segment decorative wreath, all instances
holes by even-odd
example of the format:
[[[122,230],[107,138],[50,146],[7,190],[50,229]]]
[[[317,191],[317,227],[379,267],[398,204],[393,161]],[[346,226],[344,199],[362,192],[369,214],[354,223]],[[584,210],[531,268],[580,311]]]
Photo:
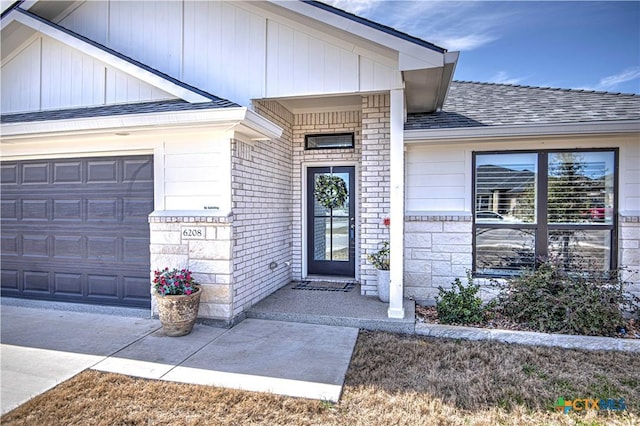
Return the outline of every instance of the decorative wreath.
[[[334,209],[343,207],[348,197],[348,193],[345,181],[340,177],[332,175],[319,175],[315,183],[314,196],[319,204],[328,209]]]

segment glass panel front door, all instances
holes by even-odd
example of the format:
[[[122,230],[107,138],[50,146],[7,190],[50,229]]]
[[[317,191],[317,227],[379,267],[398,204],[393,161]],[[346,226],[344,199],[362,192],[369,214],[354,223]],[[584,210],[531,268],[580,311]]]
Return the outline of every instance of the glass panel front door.
[[[355,270],[355,205],[353,196],[354,192],[354,167],[316,167],[307,169],[307,243],[308,274],[346,276],[353,278]]]

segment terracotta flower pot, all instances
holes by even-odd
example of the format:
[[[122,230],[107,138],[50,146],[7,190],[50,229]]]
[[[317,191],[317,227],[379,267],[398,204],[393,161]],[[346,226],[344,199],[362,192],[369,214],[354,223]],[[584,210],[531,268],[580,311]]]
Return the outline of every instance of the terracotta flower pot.
[[[202,291],[200,287],[194,287],[198,290],[190,295],[165,295],[155,294],[159,313],[159,317],[164,331],[166,335],[174,337],[186,335],[190,333],[196,321],[199,307],[200,298]]]

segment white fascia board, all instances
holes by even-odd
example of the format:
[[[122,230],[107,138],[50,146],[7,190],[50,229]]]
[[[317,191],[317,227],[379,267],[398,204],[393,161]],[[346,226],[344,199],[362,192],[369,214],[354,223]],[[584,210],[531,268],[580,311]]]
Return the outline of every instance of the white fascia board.
[[[432,68],[442,66],[444,61],[444,54],[400,38],[368,26],[300,1],[281,0],[271,1],[273,3],[284,8],[353,34],[379,44],[395,50],[399,52],[400,64],[400,71],[427,68]]]
[[[280,137],[283,131],[282,129],[264,118],[244,107],[224,108],[209,110],[172,111],[157,113],[134,114],[61,120],[41,121],[2,124],[0,131],[2,138],[18,139],[23,138],[31,138],[35,136],[86,133],[98,133],[108,131],[119,131],[138,129],[184,127],[227,126],[229,131],[237,127],[250,129],[255,132],[254,139],[270,139]]]
[[[147,83],[165,91],[179,98],[192,103],[197,103],[210,102],[211,99],[194,92],[186,88],[165,79],[158,75],[141,68],[136,65],[64,32],[37,20],[25,14],[18,10],[14,9],[3,19],[2,28],[14,21],[18,22],[60,42],[74,48],[107,64],[121,71],[131,75]]]
[[[435,142],[443,140],[466,139],[487,139],[541,136],[568,135],[577,135],[619,133],[640,133],[640,120],[626,120],[622,121],[605,121],[581,123],[535,124],[500,126],[470,127],[442,129],[405,130],[404,136],[406,144]]]
[[[401,51],[399,53],[399,71],[407,71],[442,67],[444,64],[444,55],[437,52],[432,52],[436,55],[424,55],[422,57],[418,57]],[[428,58],[423,57],[428,56]]]

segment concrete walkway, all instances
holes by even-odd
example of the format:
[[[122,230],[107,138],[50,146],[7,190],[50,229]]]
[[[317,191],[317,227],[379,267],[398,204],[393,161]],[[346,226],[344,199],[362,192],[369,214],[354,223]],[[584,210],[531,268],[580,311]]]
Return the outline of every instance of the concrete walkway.
[[[3,414],[88,368],[140,377],[218,386],[335,401],[339,399],[358,333],[358,328],[247,319],[230,330],[197,324],[191,334],[177,338],[165,336],[157,319],[104,314],[2,305],[0,341],[1,371],[1,409]]]

